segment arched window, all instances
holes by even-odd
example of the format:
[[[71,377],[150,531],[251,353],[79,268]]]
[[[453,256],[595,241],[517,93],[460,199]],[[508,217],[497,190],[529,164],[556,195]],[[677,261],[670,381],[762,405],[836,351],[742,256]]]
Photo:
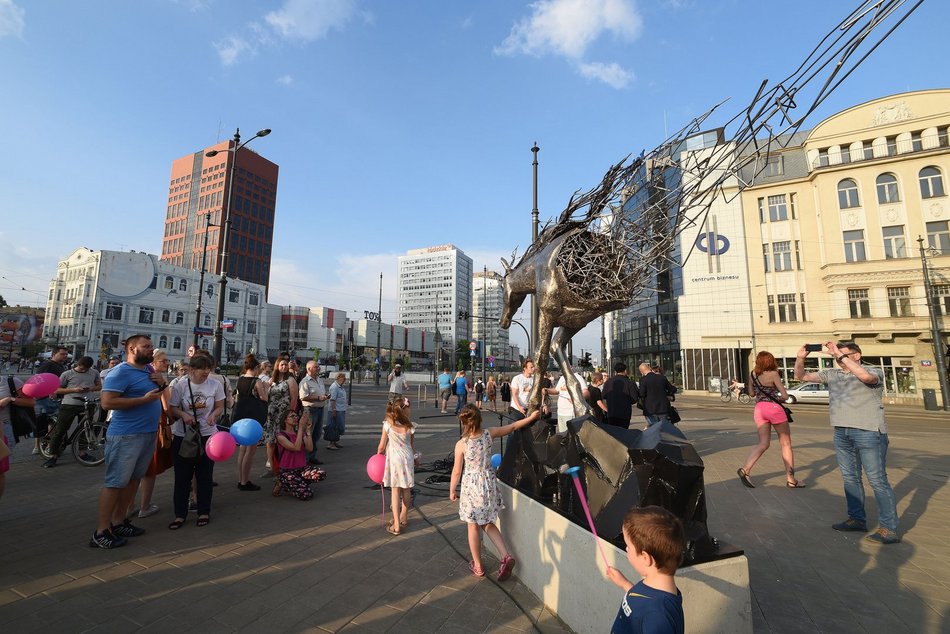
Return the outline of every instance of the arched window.
[[[170,320],[170,311],[168,310],[163,310],[161,316],[161,321],[164,323],[168,323]]]
[[[173,290],[174,288],[174,278],[171,276],[166,276],[165,279],[164,284],[164,288],[167,290]]]
[[[879,204],[886,204],[898,202],[900,201],[897,178],[892,173],[885,173],[878,176],[876,180],[876,184],[877,196]]]
[[[919,179],[921,194],[921,198],[925,198],[941,197],[945,195],[941,172],[937,167],[931,166],[926,166],[919,173]]]
[[[182,341],[181,337],[177,336],[173,339],[173,349],[178,350],[180,350],[182,346]]]
[[[204,320],[204,326],[206,327],[210,327],[211,325],[211,316],[209,315],[205,315]]]
[[[853,179],[844,179],[838,183],[838,188],[839,208],[844,209],[856,207],[860,206],[857,184]]]
[[[209,283],[206,287],[206,294],[210,297],[212,296],[214,292],[214,288],[213,284]]]
[[[176,313],[176,324],[183,324],[184,320],[184,316],[183,312],[180,311]]]
[[[159,337],[159,343],[158,347],[162,349],[166,349],[167,347],[168,341],[167,336],[163,335]]]
[[[179,285],[179,291],[187,291],[188,287],[188,285],[187,280],[183,278],[183,279],[180,280]]]

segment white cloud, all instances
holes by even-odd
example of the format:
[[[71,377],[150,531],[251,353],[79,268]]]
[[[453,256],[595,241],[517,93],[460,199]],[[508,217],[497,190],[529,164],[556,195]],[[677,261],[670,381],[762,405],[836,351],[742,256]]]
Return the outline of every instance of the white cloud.
[[[285,0],[283,7],[265,15],[264,19],[281,37],[292,40],[313,41],[325,37],[330,29],[341,30],[352,18],[356,12],[355,0]]]
[[[615,88],[619,89],[627,87],[634,78],[634,74],[615,63],[606,64],[598,62],[592,63],[579,63],[578,68],[579,72],[585,77],[601,81]]]
[[[276,79],[276,83],[285,86],[289,86],[293,84],[294,80],[292,76],[287,74],[281,76]]]
[[[13,0],[0,0],[0,38],[11,36],[22,38],[25,27],[25,10],[13,2]]]
[[[501,45],[495,49],[496,53],[509,55],[519,53],[538,56],[551,53],[574,59],[582,59],[590,45],[605,33],[612,33],[615,37],[631,40],[641,33],[642,21],[631,0],[541,0],[530,5],[533,11],[532,15],[521,19]]]
[[[252,55],[256,52],[254,47],[244,39],[238,36],[232,35],[214,43],[215,48],[223,65],[228,66],[235,64],[240,58],[246,55]]]
[[[495,50],[495,54],[506,55],[524,54],[534,56],[555,55],[567,58],[583,76],[599,80],[615,88],[624,88],[633,78],[633,74],[615,63],[585,62],[584,58],[591,45],[607,33],[623,40],[633,40],[641,33],[643,22],[632,0],[540,0],[531,4],[532,14],[518,21],[507,38]]]

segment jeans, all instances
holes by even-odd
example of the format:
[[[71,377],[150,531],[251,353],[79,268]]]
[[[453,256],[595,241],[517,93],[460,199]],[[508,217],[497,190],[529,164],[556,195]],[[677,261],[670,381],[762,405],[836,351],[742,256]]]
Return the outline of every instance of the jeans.
[[[864,505],[865,495],[861,472],[862,468],[874,493],[878,509],[880,526],[896,533],[898,529],[898,519],[896,509],[896,497],[888,481],[886,471],[886,456],[888,445],[888,436],[877,431],[870,431],[845,427],[834,427],[834,443],[838,465],[843,481],[849,518],[866,523],[866,515]]]
[[[69,404],[60,406],[50,439],[49,448],[50,453],[57,457],[63,452],[62,442],[70,427],[75,418],[83,412],[84,405],[80,404]]]
[[[649,426],[664,422],[670,422],[669,414],[644,414],[644,416],[647,421]]]
[[[456,393],[457,401],[455,410],[455,414],[458,415],[467,402],[467,393],[461,394]]]
[[[310,414],[310,418],[313,426],[312,433],[313,451],[307,454],[308,461],[315,461],[317,458],[317,445],[322,436],[324,421],[323,422],[325,407],[312,407],[307,410]]]

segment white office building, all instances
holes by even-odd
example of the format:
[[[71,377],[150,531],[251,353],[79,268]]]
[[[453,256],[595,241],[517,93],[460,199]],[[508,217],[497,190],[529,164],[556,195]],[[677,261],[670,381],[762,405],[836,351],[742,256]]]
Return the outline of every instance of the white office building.
[[[499,321],[504,303],[503,277],[495,271],[475,272],[473,279],[473,308],[471,318],[473,339],[486,345],[485,356],[500,360],[508,356],[509,338],[509,331],[500,328]]]
[[[434,333],[437,329],[443,346],[450,349],[457,339],[471,339],[471,320],[458,318],[460,311],[466,314],[472,314],[473,261],[452,244],[410,250],[398,259],[398,291],[397,324]]]

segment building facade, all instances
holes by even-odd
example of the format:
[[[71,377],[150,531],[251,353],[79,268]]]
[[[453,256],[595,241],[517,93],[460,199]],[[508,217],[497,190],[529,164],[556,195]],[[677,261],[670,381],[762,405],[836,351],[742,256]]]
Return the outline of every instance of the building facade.
[[[233,185],[230,219],[231,227],[227,275],[268,287],[269,281],[279,167],[275,164],[246,147],[234,153],[234,140],[229,140],[177,159],[172,163],[161,257],[163,261],[186,268],[221,273],[220,255],[223,247],[223,233],[221,226],[228,199],[229,185]],[[232,162],[235,158],[234,183],[230,183]],[[219,152],[213,157],[205,156],[210,150]]]
[[[59,344],[70,348],[74,358],[85,355],[101,359],[122,354],[122,341],[134,334],[148,334],[157,348],[165,349],[172,360],[184,358],[197,335],[198,347],[210,349],[217,302],[218,276],[206,273],[203,288],[199,288],[199,272],[162,261],[157,256],[134,251],[124,252],[79,248],[58,263],[56,275],[50,283],[43,339],[50,345]],[[259,353],[265,346],[268,312],[264,286],[231,279],[227,285],[224,317],[234,326],[224,330],[223,362],[235,362],[249,352]]]
[[[498,360],[497,366],[509,357],[509,331],[500,328],[499,321],[504,305],[503,277],[495,271],[483,271],[474,273],[472,299],[473,305],[471,314],[472,332],[472,340],[482,342],[486,347],[485,353],[486,358],[493,357]]]
[[[442,346],[451,349],[458,339],[471,339],[471,322],[460,318],[460,313],[472,314],[473,260],[452,244],[437,246],[411,250],[398,258],[397,311],[397,322],[404,326],[432,332],[438,336]]]

